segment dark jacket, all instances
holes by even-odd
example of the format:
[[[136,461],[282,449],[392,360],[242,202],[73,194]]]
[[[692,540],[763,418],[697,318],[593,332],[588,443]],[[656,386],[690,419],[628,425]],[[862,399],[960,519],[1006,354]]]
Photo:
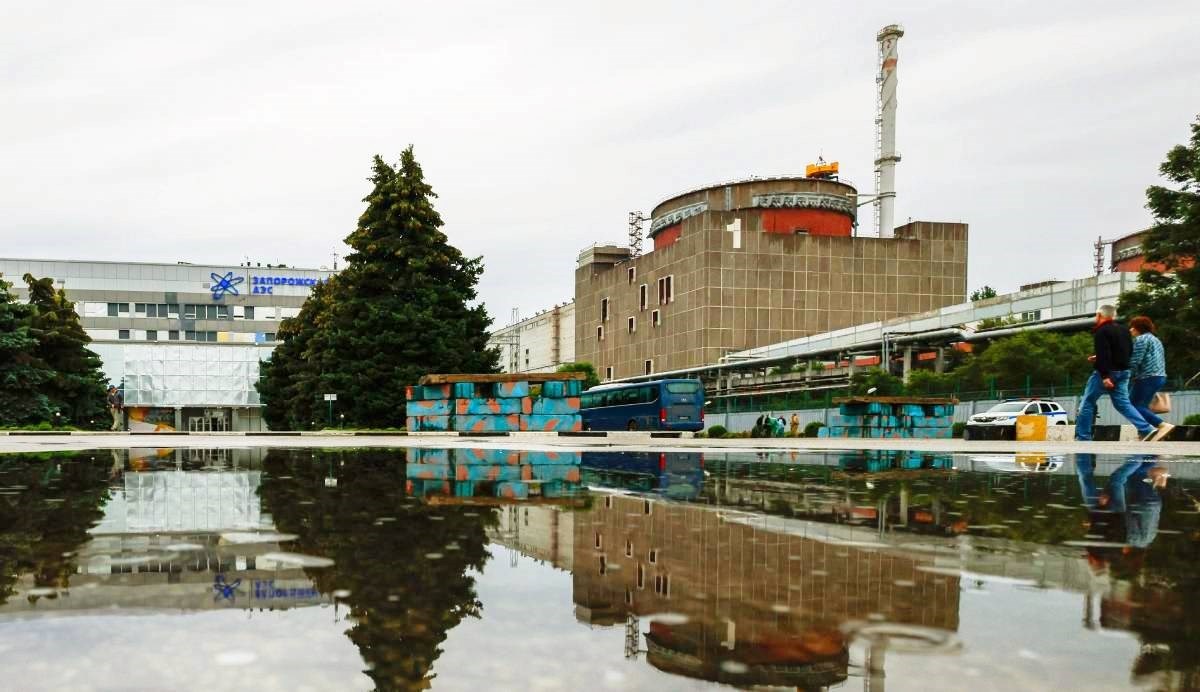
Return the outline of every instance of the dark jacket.
[[[1093,329],[1094,351],[1096,358],[1094,365],[1095,370],[1103,377],[1109,377],[1112,372],[1117,371],[1129,370],[1133,344],[1132,338],[1127,327],[1116,321],[1107,321]]]

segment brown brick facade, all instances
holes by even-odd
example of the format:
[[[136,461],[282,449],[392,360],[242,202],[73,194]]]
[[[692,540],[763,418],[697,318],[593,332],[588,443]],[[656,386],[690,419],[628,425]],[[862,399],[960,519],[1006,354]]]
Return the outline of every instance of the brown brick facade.
[[[713,363],[728,353],[810,335],[940,308],[966,300],[967,225],[959,223],[912,222],[896,229],[894,238],[844,237],[762,232],[765,209],[736,207],[749,194],[732,185],[733,191],[721,196],[717,187],[708,191],[710,198],[733,201],[733,210],[713,209],[720,204],[708,203],[708,209],[682,218],[680,238],[667,246],[621,264],[581,261],[576,273],[576,360],[592,362],[603,379],[611,366],[614,379],[644,374],[646,360],[651,360],[654,373]],[[674,298],[660,305],[658,281],[671,276]],[[727,226],[740,219],[740,248]],[[643,310],[639,296],[641,284],[647,285],[647,304]],[[608,321],[601,322],[601,303],[608,299]],[[700,192],[677,198],[694,205]],[[635,332],[628,331],[629,317],[637,318]],[[659,310],[660,325],[653,325],[653,310]],[[603,341],[596,338],[599,325],[604,327]]]

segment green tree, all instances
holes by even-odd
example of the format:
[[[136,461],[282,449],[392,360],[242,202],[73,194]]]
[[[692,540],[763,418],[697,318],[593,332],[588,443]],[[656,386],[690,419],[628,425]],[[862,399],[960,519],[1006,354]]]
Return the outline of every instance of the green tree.
[[[1200,370],[1200,344],[1197,327],[1200,322],[1200,266],[1196,263],[1200,252],[1200,115],[1191,126],[1191,137],[1187,145],[1178,145],[1169,151],[1158,171],[1174,186],[1151,185],[1147,190],[1147,207],[1152,213],[1156,222],[1142,242],[1146,260],[1161,264],[1167,271],[1147,267],[1140,272],[1138,289],[1121,295],[1119,311],[1126,318],[1144,314],[1154,320],[1166,351],[1168,372],[1188,377]]]
[[[1089,333],[1065,334],[1031,330],[995,340],[986,346],[954,373],[964,390],[983,389],[993,384],[1000,389],[1023,390],[1027,383],[1032,387],[1064,386],[1068,384],[1081,387],[1092,368],[1086,357],[1092,353],[1092,339]]]
[[[405,418],[405,387],[428,373],[496,373],[500,352],[487,346],[489,318],[477,299],[476,285],[483,270],[482,258],[468,258],[449,243],[432,201],[435,196],[409,146],[395,167],[375,156],[371,192],[364,200],[368,205],[346,242],[352,249],[346,269],[327,285],[329,304],[313,310],[313,325],[297,325],[295,337],[303,342],[274,355],[262,383],[270,407],[284,410],[268,412],[269,420],[291,420],[304,426],[306,406],[322,393],[338,394],[336,413],[345,415],[345,423],[365,427],[392,427]],[[282,365],[284,360],[302,358],[301,364]]]
[[[42,390],[61,419],[53,422],[93,428],[102,427],[106,417],[106,391],[108,381],[102,370],[102,362],[98,355],[86,347],[92,340],[81,325],[73,303],[67,299],[63,289],[55,289],[52,277],[37,279],[27,273],[23,278],[28,287],[30,312],[28,318],[30,333],[38,342],[33,353],[54,375],[42,384]]]
[[[922,396],[930,396],[952,394],[956,392],[958,386],[959,378],[955,373],[937,373],[931,370],[917,369],[911,372],[905,387],[907,393]]]
[[[969,299],[973,302],[997,297],[997,293],[995,289],[988,285],[984,285],[983,287],[972,292]]]
[[[562,373],[573,373],[580,372],[585,374],[586,378],[583,384],[584,390],[593,387],[600,385],[600,381],[593,365],[589,362],[576,362],[561,365],[557,368],[557,372]]]
[[[0,278],[0,427],[10,427],[46,421],[53,417],[54,408],[42,389],[43,385],[53,377],[52,371],[34,355],[38,345],[38,339],[32,332],[28,321],[33,308],[17,302],[10,290],[11,284]]]
[[[850,379],[850,393],[854,395],[868,395],[868,391],[875,388],[875,392],[870,392],[869,396],[896,396],[903,395],[905,390],[903,380],[880,369],[872,369],[864,371],[856,372]]]

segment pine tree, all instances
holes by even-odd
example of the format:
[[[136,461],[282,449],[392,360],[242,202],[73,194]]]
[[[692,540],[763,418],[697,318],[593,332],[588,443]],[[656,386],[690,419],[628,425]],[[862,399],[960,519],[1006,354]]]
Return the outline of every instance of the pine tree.
[[[262,363],[259,381],[257,385],[264,411],[264,419],[271,429],[310,429],[325,419],[327,413],[318,406],[323,406],[322,393],[317,391],[320,371],[310,359],[310,344],[320,325],[326,322],[330,307],[334,278],[316,285],[296,317],[284,320],[276,334],[280,342],[268,360]]]
[[[34,355],[38,341],[31,331],[29,321],[32,310],[29,306],[17,303],[14,295],[10,292],[11,284],[0,278],[0,427],[17,426],[48,421],[53,415],[54,410],[47,396],[41,390],[42,386],[51,379],[53,373]]]
[[[1191,125],[1190,143],[1173,147],[1160,167],[1160,174],[1176,187],[1152,186],[1147,189],[1147,207],[1154,215],[1156,223],[1143,242],[1146,260],[1163,264],[1169,271],[1165,273],[1152,268],[1141,270],[1138,289],[1124,294],[1120,301],[1120,312],[1126,318],[1144,314],[1154,320],[1166,351],[1168,373],[1186,378],[1200,373],[1200,341],[1197,330],[1200,319],[1200,229],[1200,116]]]
[[[87,347],[92,340],[81,325],[73,303],[67,299],[63,290],[54,288],[52,278],[35,279],[31,274],[25,274],[23,278],[29,288],[29,305],[31,309],[28,320],[31,335],[38,340],[33,355],[54,374],[42,386],[43,391],[58,414],[57,422],[85,427],[96,427],[105,421],[107,379],[103,372],[101,358]]]

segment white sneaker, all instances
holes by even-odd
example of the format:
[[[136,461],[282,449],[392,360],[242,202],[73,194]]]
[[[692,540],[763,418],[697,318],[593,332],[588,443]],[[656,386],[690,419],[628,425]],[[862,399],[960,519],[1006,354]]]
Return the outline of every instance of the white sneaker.
[[[1167,422],[1162,422],[1155,431],[1148,436],[1147,441],[1154,442],[1163,440],[1175,427],[1174,425]]]

